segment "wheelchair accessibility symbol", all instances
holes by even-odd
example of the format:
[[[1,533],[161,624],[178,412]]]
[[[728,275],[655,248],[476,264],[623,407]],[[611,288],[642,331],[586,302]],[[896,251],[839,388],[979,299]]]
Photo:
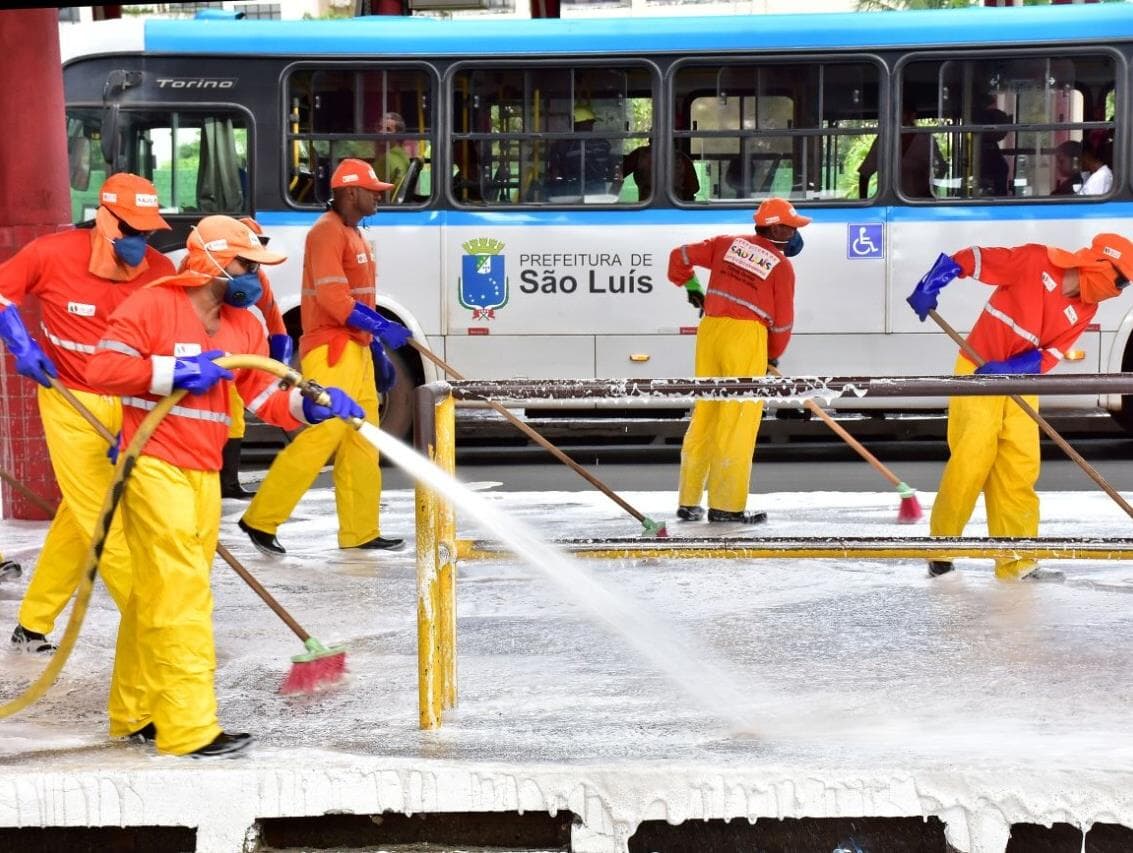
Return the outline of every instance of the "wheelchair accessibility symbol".
[[[848,224],[847,229],[847,259],[881,259],[885,257],[884,250],[883,223],[869,223],[867,224]]]

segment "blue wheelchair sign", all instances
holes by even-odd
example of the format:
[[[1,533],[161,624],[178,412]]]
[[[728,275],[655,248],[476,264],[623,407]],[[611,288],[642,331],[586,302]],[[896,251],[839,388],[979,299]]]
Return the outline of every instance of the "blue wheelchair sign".
[[[865,224],[848,224],[847,229],[847,258],[851,260],[858,259],[881,259],[885,258],[884,245],[884,231],[882,223],[867,223]]]

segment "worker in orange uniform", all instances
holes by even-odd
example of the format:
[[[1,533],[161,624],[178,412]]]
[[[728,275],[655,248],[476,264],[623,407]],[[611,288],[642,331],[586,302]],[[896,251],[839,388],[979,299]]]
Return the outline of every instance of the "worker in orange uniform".
[[[956,375],[1045,373],[1053,369],[1091,321],[1100,302],[1118,295],[1133,276],[1133,243],[1118,234],[1096,234],[1090,246],[1074,253],[1034,243],[1012,248],[971,247],[939,258],[907,299],[922,322],[937,305],[938,291],[956,277],[969,277],[996,287],[966,340],[985,363],[978,367],[961,351],[953,368]],[[1007,396],[958,396],[949,400],[948,439],[950,454],[930,516],[931,536],[960,536],[982,492],[985,498],[989,534],[993,537],[1033,537],[1038,534],[1039,500],[1034,487],[1041,469],[1038,424]],[[1032,558],[997,558],[996,577],[1004,581],[1058,577],[1060,573],[1040,569]],[[944,575],[954,567],[950,561],[930,561],[929,576]],[[1037,411],[1038,396],[1024,396],[1024,400]]]
[[[306,239],[302,281],[300,354],[303,374],[324,385],[335,384],[350,393],[364,409],[369,422],[378,425],[378,391],[387,392],[397,377],[383,347],[400,348],[411,336],[409,330],[375,312],[376,263],[371,247],[361,234],[357,223],[375,212],[380,194],[392,186],[378,179],[370,165],[362,160],[344,159],[332,174],[332,207],[317,220]],[[272,557],[286,553],[276,536],[279,525],[287,519],[330,455],[334,454],[333,478],[339,526],[339,548],[396,549],[403,547],[403,539],[381,536],[379,518],[381,479],[377,450],[342,421],[330,421],[303,432],[275,458],[261,487],[238,524],[260,551]]]
[[[179,388],[189,391],[160,424],[138,458],[125,489],[120,509],[127,541],[135,559],[135,581],[120,627],[113,678],[117,684],[133,673],[141,673],[135,687],[144,691],[151,713],[145,717],[110,717],[111,736],[155,741],[159,752],[211,758],[239,753],[252,743],[251,735],[225,733],[218,724],[214,679],[216,663],[211,619],[212,601],[209,582],[221,515],[218,473],[228,430],[229,382],[233,381],[255,415],[289,430],[335,416],[361,417],[363,410],[339,389],[327,389],[333,404],[325,408],[299,396],[298,389],[280,390],[274,376],[250,370],[227,371],[212,360],[226,353],[268,354],[262,325],[249,311],[259,264],[280,264],[286,257],[266,250],[247,226],[226,215],[203,218],[189,238],[187,270],[137,293],[116,311],[87,369],[89,383],[123,397],[122,446],[129,444],[144,416],[166,395]]]
[[[232,384],[230,413],[232,420],[223,455],[223,466],[220,473],[221,491],[222,498],[248,500],[254,495],[242,487],[238,477],[242,443],[246,430],[243,402]],[[270,357],[285,364],[289,364],[293,354],[293,343],[276,302],[267,274],[262,267],[257,271],[261,292],[255,303],[263,318],[267,331]],[[245,217],[238,220],[256,233],[262,246],[268,246],[271,237],[264,234],[260,225],[252,217]]]
[[[812,220],[798,214],[788,201],[772,197],[762,203],[755,214],[756,234],[714,236],[699,243],[679,246],[670,254],[668,278],[686,289],[689,302],[703,313],[696,340],[695,373],[698,377],[763,376],[784,352],[792,335],[795,274],[789,258],[803,248],[799,229]],[[763,402],[721,402],[704,400],[695,402],[690,424],[683,440],[677,518],[684,521],[698,521],[705,516],[699,501],[707,485],[709,522],[756,524],[766,520],[766,513],[745,511],[756,438],[763,411]],[[710,269],[707,290],[703,289],[694,272],[697,266]]]
[[[55,377],[114,434],[121,428],[121,401],[87,383],[86,367],[113,311],[139,287],[175,271],[170,261],[146,242],[152,231],[170,228],[160,214],[157,192],[151,181],[125,172],[108,177],[99,190],[99,203],[92,226],[41,236],[0,266],[0,336],[15,357],[18,371],[39,383],[38,404],[53,469],[62,497],[20,608],[11,643],[15,649],[50,654],[55,647],[46,637],[81,581],[92,533],[114,474],[106,441],[61,395],[51,390],[49,377]],[[131,560],[118,522],[111,527],[100,562],[100,573],[120,610],[130,592]],[[29,335],[17,307],[29,293],[40,300],[44,349]]]

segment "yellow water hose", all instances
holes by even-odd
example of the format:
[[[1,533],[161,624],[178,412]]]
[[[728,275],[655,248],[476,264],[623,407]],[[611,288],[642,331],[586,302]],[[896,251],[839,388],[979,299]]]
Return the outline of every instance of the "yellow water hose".
[[[87,562],[66,627],[57,649],[42,674],[19,695],[0,707],[0,719],[11,716],[28,707],[42,697],[55,681],[72,651],[88,609],[99,562],[112,521],[125,489],[125,485],[143,448],[168,412],[181,400],[187,391],[177,390],[164,398],[144,418],[129,445],[121,452],[116,466],[114,479],[104,501],[88,554]],[[281,388],[299,387],[301,393],[320,405],[329,405],[331,399],[320,385],[304,378],[295,370],[273,359],[256,355],[229,355],[216,359],[216,364],[227,369],[258,369],[279,377]],[[361,424],[350,420],[356,428]]]

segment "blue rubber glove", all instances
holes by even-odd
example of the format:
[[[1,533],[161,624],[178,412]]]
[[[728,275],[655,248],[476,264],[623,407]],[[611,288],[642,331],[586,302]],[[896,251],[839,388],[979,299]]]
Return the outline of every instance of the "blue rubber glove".
[[[396,381],[396,369],[387,356],[381,343],[375,340],[371,343],[370,348],[373,359],[375,375],[375,383],[379,392],[385,394],[393,387]]]
[[[121,436],[121,432],[118,432],[109,446],[106,452],[106,455],[112,465],[116,465],[120,450]]]
[[[173,372],[172,385],[173,389],[184,389],[195,395],[204,394],[219,381],[233,379],[233,373],[214,363],[213,359],[220,357],[225,354],[223,350],[216,349],[204,352],[196,356],[175,359]]]
[[[10,303],[0,314],[0,338],[15,358],[17,373],[32,379],[45,387],[52,387],[48,377],[58,377],[57,368],[42,350],[36,341],[30,337],[16,305]]]
[[[284,334],[273,334],[268,336],[269,350],[269,357],[286,365],[290,365],[293,354],[293,341],[290,335]]]
[[[958,276],[961,272],[961,268],[952,258],[945,254],[940,254],[930,270],[922,277],[907,301],[922,322],[926,320],[930,310],[935,310],[937,306],[937,295],[942,288]]]
[[[993,374],[1037,374],[1041,371],[1042,353],[1037,349],[1030,349],[1016,355],[1003,360],[986,362],[975,370],[976,374],[984,375]]]
[[[365,418],[365,413],[361,406],[339,388],[329,387],[325,389],[331,400],[330,406],[322,406],[305,397],[302,401],[302,407],[305,419],[312,425],[324,422],[332,417],[349,418]]]
[[[369,333],[377,337],[383,345],[392,349],[397,349],[404,345],[412,337],[412,333],[405,326],[387,319],[371,308],[359,302],[355,302],[354,307],[346,320],[347,325]]]

